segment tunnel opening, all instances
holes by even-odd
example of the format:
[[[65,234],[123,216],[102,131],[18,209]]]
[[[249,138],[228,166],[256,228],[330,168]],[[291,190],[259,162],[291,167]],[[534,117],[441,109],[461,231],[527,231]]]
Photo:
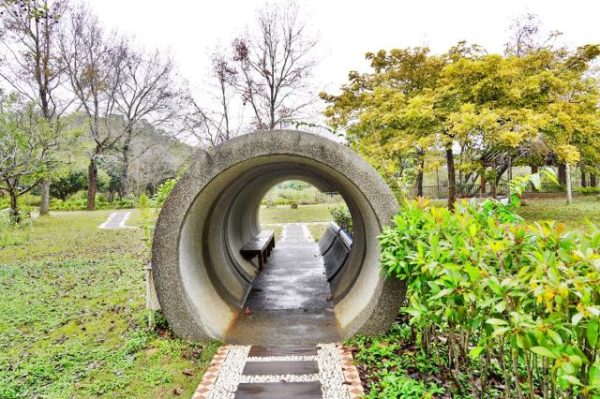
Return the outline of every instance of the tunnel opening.
[[[349,231],[353,225],[348,219],[349,212],[343,198],[336,192],[323,192],[309,183],[301,180],[286,180],[271,187],[259,203],[259,242],[265,243],[272,235],[276,244],[271,252],[267,246],[265,264],[260,255],[253,258],[255,276],[249,287],[242,309],[227,335],[227,342],[248,342],[249,337],[259,337],[256,342],[272,340],[282,343],[303,343],[326,342],[339,340],[341,336],[334,313],[333,294],[335,287],[352,251],[351,232],[344,230],[334,222],[332,214],[338,215],[338,220]]]
[[[240,249],[262,230],[259,217],[260,204],[272,187],[284,181],[294,180],[306,182],[322,192],[337,192],[348,207],[353,221],[352,248],[343,264],[328,283],[330,292],[331,316],[327,321],[335,325],[335,336],[328,336],[322,320],[314,319],[314,329],[302,329],[311,325],[300,313],[279,321],[279,328],[285,325],[298,330],[290,343],[309,343],[332,341],[360,332],[370,334],[383,332],[394,319],[398,309],[398,297],[402,292],[401,285],[385,279],[380,268],[377,237],[396,211],[397,205],[393,194],[373,169],[348,148],[319,136],[293,131],[270,131],[244,135],[208,151],[198,151],[189,169],[179,182],[162,210],[157,223],[153,246],[153,274],[159,301],[170,324],[178,335],[193,339],[215,338],[230,342],[258,344],[284,340],[284,334],[273,337],[248,325],[238,329],[246,300],[258,275],[256,264],[240,255]]]

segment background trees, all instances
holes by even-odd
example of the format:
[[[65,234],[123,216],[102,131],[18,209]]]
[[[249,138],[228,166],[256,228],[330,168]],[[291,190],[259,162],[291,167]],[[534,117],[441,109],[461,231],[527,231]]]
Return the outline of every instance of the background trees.
[[[37,107],[49,128],[59,129],[59,118],[66,109],[69,101],[58,94],[63,76],[63,70],[57,44],[58,39],[59,22],[67,10],[67,0],[6,0],[0,3],[0,9],[2,13],[2,23],[5,30],[1,41],[3,54],[5,59],[0,70],[0,75],[10,87]],[[48,214],[50,176],[41,176],[41,194],[40,215]]]
[[[478,47],[460,43],[441,56],[431,55],[428,49],[414,48],[368,53],[372,71],[364,74],[350,73],[348,83],[339,95],[320,95],[330,104],[325,113],[333,127],[346,129],[350,142],[392,179],[398,181],[404,172],[398,157],[410,157],[417,176],[417,194],[422,195],[422,174],[428,154],[444,153],[448,184],[448,205],[451,209],[456,199],[457,174],[456,156],[459,160],[458,171],[460,184],[475,184],[478,180],[484,193],[489,180],[493,194],[499,179],[516,164],[543,164],[557,162],[572,165],[579,161],[580,152],[598,153],[593,150],[598,129],[598,82],[587,73],[591,62],[598,57],[598,46],[590,45],[571,51],[536,47],[534,51],[526,51],[523,43],[517,51],[506,55],[488,54]],[[374,155],[373,148],[381,149]]]

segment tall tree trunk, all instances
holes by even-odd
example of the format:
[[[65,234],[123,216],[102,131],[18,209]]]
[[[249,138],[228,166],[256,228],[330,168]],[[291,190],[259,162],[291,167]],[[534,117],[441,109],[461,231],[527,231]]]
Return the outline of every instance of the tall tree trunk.
[[[128,193],[129,188],[128,185],[128,174],[130,159],[131,146],[132,136],[132,132],[128,131],[126,134],[126,138],[122,150],[122,167],[120,183],[120,194],[121,198],[125,197]]]
[[[563,186],[566,185],[567,179],[566,165],[564,164],[559,164],[558,167],[558,176],[559,184]]]
[[[480,181],[480,196],[481,196],[485,195],[487,186],[487,182],[485,174],[485,168],[483,168],[482,172],[481,170]]]
[[[530,166],[531,170],[531,174],[537,174],[539,171],[538,165],[532,165]],[[538,191],[534,184],[532,183],[531,185],[533,193]]]
[[[418,150],[417,154],[418,158],[418,168],[416,181],[417,195],[417,196],[422,197],[423,197],[423,193],[424,171],[424,165],[425,161],[424,158],[424,154],[422,150]]]
[[[456,199],[456,177],[454,159],[453,151],[451,145],[446,147],[446,160],[447,164],[448,184],[448,209],[453,210],[455,205]]]
[[[568,205],[572,204],[572,190],[571,183],[570,166],[567,162],[565,165],[566,179],[567,203]]]
[[[10,200],[10,217],[11,223],[16,224],[20,223],[20,214],[18,206],[18,188],[10,186],[9,191],[8,189]]]
[[[87,206],[87,210],[95,210],[95,200],[97,189],[97,176],[98,172],[97,167],[97,162],[94,154],[90,161],[88,168],[88,185]]]
[[[49,211],[50,191],[50,186],[51,182],[49,177],[44,177],[40,182],[40,187],[41,199],[39,208],[39,212],[40,216],[48,215]]]
[[[580,167],[581,177],[581,187],[587,187],[587,182],[585,169],[583,165]]]
[[[597,179],[595,174],[591,173],[590,176],[590,186],[593,187],[597,187]]]

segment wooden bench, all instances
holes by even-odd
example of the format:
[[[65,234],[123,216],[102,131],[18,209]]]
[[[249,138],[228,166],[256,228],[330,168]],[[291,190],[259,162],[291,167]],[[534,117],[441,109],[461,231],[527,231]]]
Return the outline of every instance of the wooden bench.
[[[244,258],[249,260],[258,255],[259,270],[262,270],[263,266],[267,261],[267,257],[270,256],[272,250],[275,246],[274,232],[270,230],[263,230],[252,240],[247,243],[240,249],[240,253]]]

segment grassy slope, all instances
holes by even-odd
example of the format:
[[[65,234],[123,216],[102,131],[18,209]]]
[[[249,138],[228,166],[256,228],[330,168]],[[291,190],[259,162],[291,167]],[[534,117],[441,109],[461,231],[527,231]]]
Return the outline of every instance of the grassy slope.
[[[163,333],[162,338],[145,330],[143,263],[147,256],[140,229],[114,230],[100,230],[96,227],[107,218],[110,211],[70,212],[36,220],[32,225],[11,232],[12,245],[0,247],[0,398],[43,396],[47,398],[86,397],[175,397],[174,390],[181,389],[181,394],[190,397],[217,344],[205,346],[186,343]],[[182,373],[187,369],[191,377]]]
[[[519,214],[524,217],[527,221],[553,220],[564,223],[569,227],[574,228],[579,228],[586,225],[586,220],[600,226],[600,200],[595,196],[576,196],[572,205],[567,206],[564,198],[534,199],[528,199],[524,201],[523,207],[519,210]]]
[[[329,209],[333,206],[325,204],[320,204],[318,205],[299,205],[298,209],[292,209],[288,206],[283,206],[271,208],[261,207],[259,215],[261,223],[265,224],[286,223],[309,222],[326,222],[331,220],[331,216]]]

